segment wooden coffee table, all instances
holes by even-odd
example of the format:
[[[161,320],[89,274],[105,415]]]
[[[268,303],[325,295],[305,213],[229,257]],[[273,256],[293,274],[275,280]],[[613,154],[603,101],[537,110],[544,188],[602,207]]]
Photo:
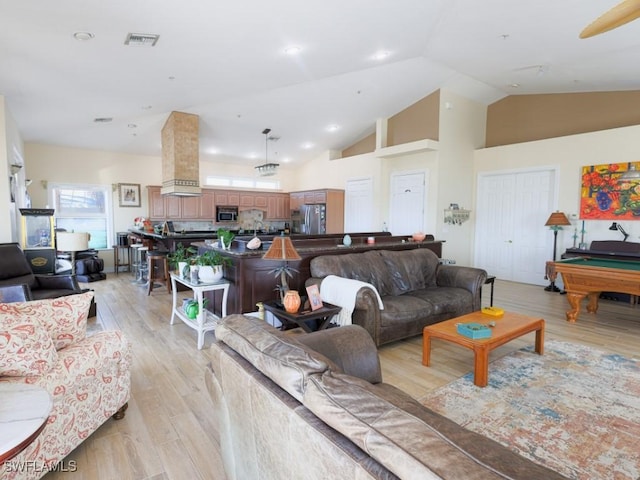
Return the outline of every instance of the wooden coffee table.
[[[430,366],[431,338],[437,338],[442,339],[473,350],[474,354],[474,384],[480,387],[485,387],[488,382],[488,367],[490,351],[514,339],[531,332],[536,332],[535,351],[542,356],[544,347],[544,331],[545,323],[544,319],[531,317],[515,313],[505,312],[503,316],[498,318],[477,311],[466,315],[428,326],[423,329],[423,354],[422,365]],[[483,324],[488,324],[492,321],[496,322],[492,329],[492,337],[483,339],[472,339],[457,333],[456,324],[473,322]]]

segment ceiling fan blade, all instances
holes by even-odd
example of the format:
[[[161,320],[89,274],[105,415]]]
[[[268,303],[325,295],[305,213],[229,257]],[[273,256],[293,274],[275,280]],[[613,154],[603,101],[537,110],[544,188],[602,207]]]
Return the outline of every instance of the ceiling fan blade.
[[[599,17],[582,31],[579,36],[582,39],[597,35],[616,28],[640,17],[640,0],[625,0]]]

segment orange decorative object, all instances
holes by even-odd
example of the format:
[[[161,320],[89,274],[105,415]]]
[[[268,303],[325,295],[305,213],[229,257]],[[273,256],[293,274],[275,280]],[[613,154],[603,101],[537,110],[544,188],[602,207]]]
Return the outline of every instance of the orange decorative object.
[[[293,290],[287,290],[287,291],[284,297],[283,303],[285,310],[289,313],[294,313],[298,312],[301,304],[301,300],[299,295],[297,291]]]

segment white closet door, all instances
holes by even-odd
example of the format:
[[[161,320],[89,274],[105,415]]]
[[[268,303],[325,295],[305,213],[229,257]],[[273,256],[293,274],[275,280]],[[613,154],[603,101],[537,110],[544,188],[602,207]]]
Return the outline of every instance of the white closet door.
[[[539,170],[513,173],[481,175],[478,180],[476,239],[476,265],[501,279],[540,285],[544,285],[548,283],[544,278],[545,261],[552,259],[552,236],[549,230],[544,224],[550,213],[554,210],[556,171],[552,169]]]
[[[373,180],[370,178],[356,179],[347,181],[345,195],[345,232],[366,232],[380,230],[374,227],[374,205]]]
[[[511,279],[513,259],[513,231],[515,175],[493,175],[480,177],[478,184],[478,197],[476,217],[476,266],[484,269],[490,274],[502,279]]]
[[[390,226],[390,230],[393,235],[410,235],[418,231],[424,231],[424,215],[426,199],[426,172],[408,172],[392,174],[391,179]]]

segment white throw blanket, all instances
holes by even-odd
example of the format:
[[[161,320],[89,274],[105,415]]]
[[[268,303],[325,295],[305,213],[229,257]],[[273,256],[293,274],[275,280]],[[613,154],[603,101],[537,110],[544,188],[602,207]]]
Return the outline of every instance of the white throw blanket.
[[[337,323],[342,326],[352,324],[352,314],[355,307],[357,292],[362,288],[369,288],[374,291],[379,303],[379,308],[384,309],[383,304],[379,294],[374,286],[366,282],[341,277],[333,275],[329,275],[322,280],[321,287],[321,296],[323,301],[343,308],[337,316]]]

